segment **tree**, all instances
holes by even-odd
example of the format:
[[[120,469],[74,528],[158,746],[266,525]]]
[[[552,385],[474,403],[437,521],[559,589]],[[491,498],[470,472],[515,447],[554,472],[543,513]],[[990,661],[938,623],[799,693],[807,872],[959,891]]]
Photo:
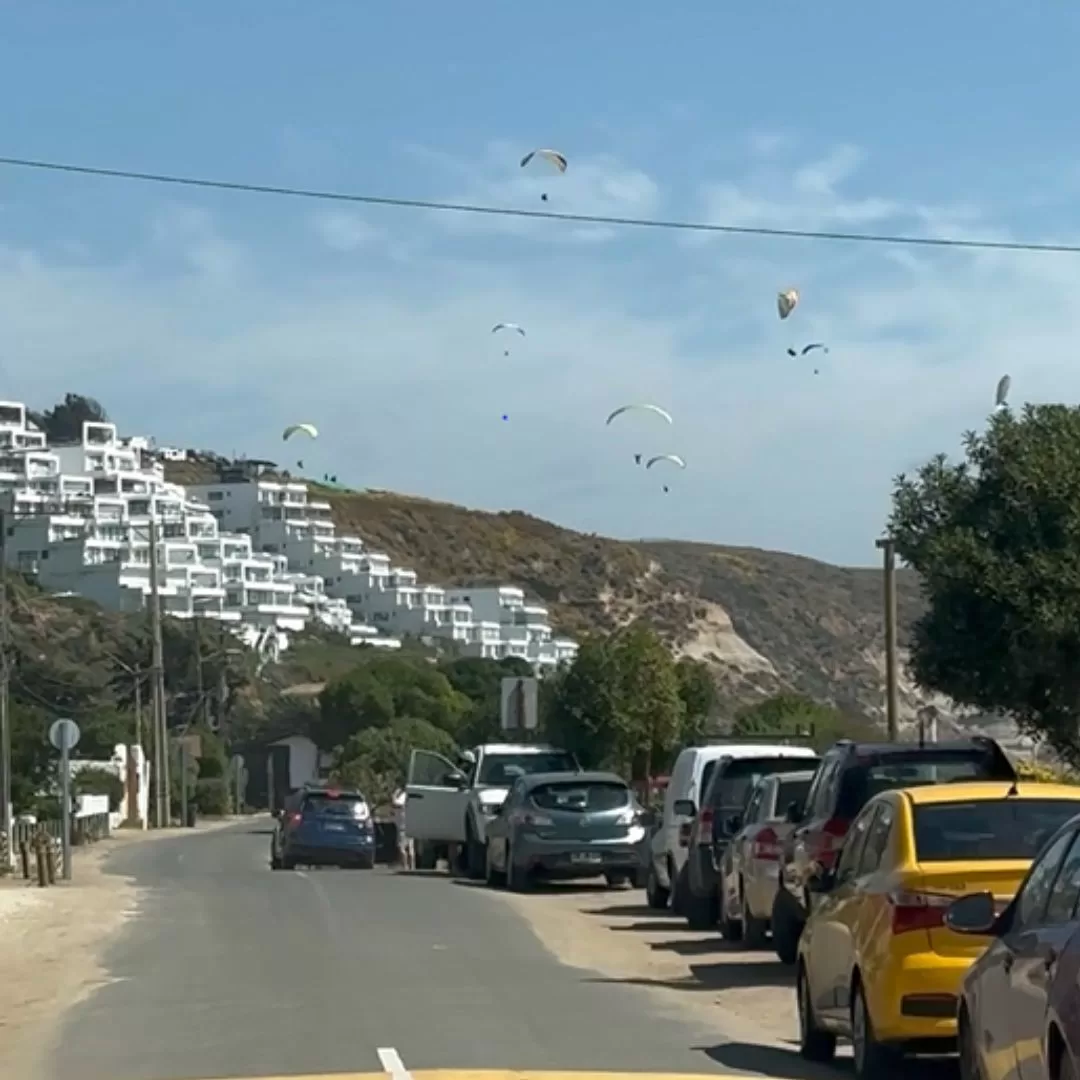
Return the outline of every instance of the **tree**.
[[[867,719],[849,717],[840,711],[800,694],[787,693],[775,695],[739,710],[732,726],[732,734],[747,737],[760,737],[767,739],[805,737],[815,749],[822,750],[843,737],[870,742],[881,737],[881,733]]]
[[[683,703],[682,740],[688,744],[699,742],[706,737],[717,706],[717,692],[716,685],[707,665],[699,661],[684,657],[677,662],[675,670],[678,681],[679,695]]]
[[[454,690],[468,699],[469,705],[458,730],[458,742],[464,746],[475,745],[497,738],[500,732],[501,684],[504,677],[529,677],[534,673],[528,662],[518,657],[510,657],[499,660],[471,657],[452,660],[441,665],[439,669],[445,676]]]
[[[30,413],[30,419],[45,433],[50,444],[76,442],[82,439],[83,422],[108,422],[108,417],[102,405],[93,398],[77,394],[67,393],[63,401],[52,408],[40,413]]]
[[[1073,766],[1080,761],[1080,408],[1052,405],[1028,406],[1019,417],[1005,411],[994,416],[984,433],[965,435],[965,460],[951,465],[941,454],[912,477],[898,477],[889,527],[899,555],[920,574],[929,610],[915,623],[910,664],[919,683],[981,710],[1011,714],[1025,730],[1043,735]]]

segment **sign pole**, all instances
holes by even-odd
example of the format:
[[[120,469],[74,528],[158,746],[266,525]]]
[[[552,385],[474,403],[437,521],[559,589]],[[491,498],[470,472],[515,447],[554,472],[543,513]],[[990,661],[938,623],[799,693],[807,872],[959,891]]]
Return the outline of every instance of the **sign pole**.
[[[62,876],[64,881],[70,881],[72,876],[71,855],[71,812],[70,789],[70,766],[68,740],[64,738],[61,742],[60,758],[61,780],[61,817],[62,839]]]

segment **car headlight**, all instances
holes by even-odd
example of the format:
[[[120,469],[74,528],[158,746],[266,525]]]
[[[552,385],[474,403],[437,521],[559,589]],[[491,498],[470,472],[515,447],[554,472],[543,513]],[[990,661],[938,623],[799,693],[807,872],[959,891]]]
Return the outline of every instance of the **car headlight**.
[[[642,825],[635,825],[628,829],[627,836],[628,842],[635,844],[645,839],[646,831]]]
[[[483,803],[481,805],[482,811],[485,817],[492,818],[497,815],[500,807],[499,804]]]

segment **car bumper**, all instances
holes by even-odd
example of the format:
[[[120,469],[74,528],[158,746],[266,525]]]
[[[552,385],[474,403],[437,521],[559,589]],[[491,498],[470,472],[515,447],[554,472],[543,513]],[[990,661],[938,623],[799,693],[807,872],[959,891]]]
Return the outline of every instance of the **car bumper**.
[[[636,873],[646,865],[646,854],[641,844],[610,842],[606,843],[545,840],[521,837],[514,842],[514,859],[517,864],[527,870],[562,876],[594,876],[604,873]]]
[[[875,1030],[881,1041],[904,1043],[925,1040],[955,1039],[957,1032],[957,1012],[961,983],[972,963],[971,958],[942,956],[929,952],[910,954],[897,958],[875,983],[870,992],[869,1005]]]

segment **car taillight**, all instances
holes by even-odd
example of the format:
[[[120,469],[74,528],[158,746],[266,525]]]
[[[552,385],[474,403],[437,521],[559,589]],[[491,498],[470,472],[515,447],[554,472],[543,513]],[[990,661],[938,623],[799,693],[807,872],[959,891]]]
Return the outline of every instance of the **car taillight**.
[[[530,828],[537,827],[544,827],[552,825],[552,819],[546,815],[527,810],[518,810],[513,813],[510,820],[514,824]]]
[[[914,930],[932,929],[943,925],[945,911],[956,897],[950,895],[903,890],[895,890],[887,896],[892,909],[892,933],[898,934]]]
[[[302,813],[295,811],[289,814],[288,820],[291,825],[298,825],[302,821],[303,817]]]
[[[710,807],[703,807],[698,818],[698,842],[702,844],[711,844],[713,841],[714,810]]]
[[[778,861],[781,856],[782,848],[776,833],[772,828],[766,827],[758,834],[753,843],[751,851],[751,858],[766,861]]]
[[[815,849],[812,853],[814,859],[826,867],[831,867],[835,860],[843,844],[848,828],[848,822],[835,818],[826,822],[816,837]]]

